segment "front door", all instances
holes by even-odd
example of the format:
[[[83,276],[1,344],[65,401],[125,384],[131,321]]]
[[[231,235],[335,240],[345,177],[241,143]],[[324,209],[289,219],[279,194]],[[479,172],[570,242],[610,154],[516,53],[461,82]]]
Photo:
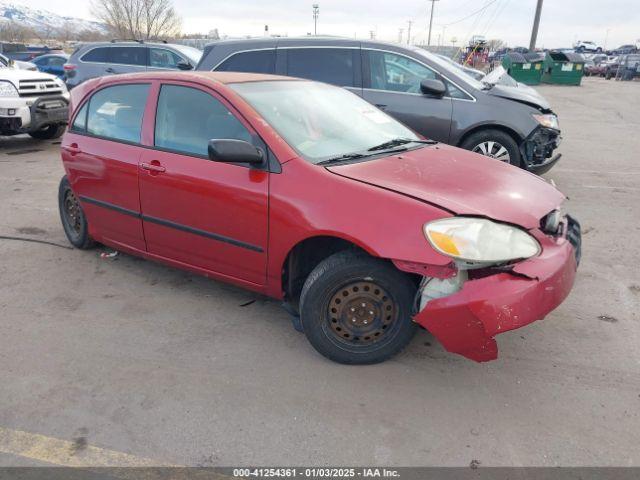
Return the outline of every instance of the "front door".
[[[438,74],[433,70],[406,56],[390,52],[374,50],[363,50],[365,70],[365,79],[363,93],[363,98],[376,106],[425,137],[447,143],[450,137],[452,113],[452,101],[449,97],[440,98],[422,94],[420,88],[420,83],[424,78],[439,79]]]
[[[167,83],[160,86],[155,119],[154,146],[143,153],[140,162],[140,196],[144,231],[149,253],[257,285],[264,285],[266,275],[269,173],[243,165],[220,163],[210,160],[207,155],[208,141],[213,138],[236,139],[253,142],[256,137],[248,125],[239,119],[229,106],[213,92],[185,83]]]

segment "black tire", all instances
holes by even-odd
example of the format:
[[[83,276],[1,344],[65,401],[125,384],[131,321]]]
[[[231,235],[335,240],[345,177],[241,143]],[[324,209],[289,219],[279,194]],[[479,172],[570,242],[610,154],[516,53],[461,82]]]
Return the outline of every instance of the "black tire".
[[[42,140],[46,140],[58,138],[64,133],[66,126],[64,125],[49,125],[39,130],[28,133],[32,138]]]
[[[58,199],[60,216],[63,228],[70,243],[77,248],[82,249],[89,249],[95,246],[94,240],[89,236],[87,221],[79,201],[72,190],[66,176],[60,181]]]
[[[602,53],[602,49],[603,48],[599,47],[596,49],[596,53]]]
[[[325,259],[314,269],[306,280],[301,293],[300,308],[303,330],[308,340],[319,353],[336,362],[346,364],[370,364],[382,362],[398,353],[409,343],[418,328],[411,318],[416,287],[409,277],[396,269],[386,261],[368,256],[362,252],[342,251]]]
[[[517,143],[513,137],[507,133],[503,131],[495,129],[485,129],[474,133],[464,139],[459,146],[463,148],[477,153],[484,154],[479,148],[480,145],[494,143],[493,147],[496,153],[500,152],[496,145],[500,145],[507,150],[509,157],[508,163],[518,167],[522,166],[521,154]]]

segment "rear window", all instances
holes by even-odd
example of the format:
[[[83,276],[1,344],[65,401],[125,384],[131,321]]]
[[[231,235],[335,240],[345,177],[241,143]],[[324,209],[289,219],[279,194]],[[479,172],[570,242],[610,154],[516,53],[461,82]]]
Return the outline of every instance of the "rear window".
[[[271,74],[275,73],[275,59],[276,57],[275,50],[263,50],[259,51],[242,52],[235,54],[221,64],[216,70],[219,71],[229,71]]]
[[[127,65],[146,66],[146,53],[147,49],[144,47],[111,47],[111,63],[122,64]]]
[[[324,48],[298,48],[287,50],[287,74],[290,76],[304,78],[332,84],[339,86],[356,86],[355,81],[354,50],[350,49]]]
[[[109,48],[107,47],[98,47],[100,48],[95,48],[89,51],[81,57],[82,62],[95,62],[106,63],[110,60],[108,58]]]
[[[128,84],[104,88],[93,95],[90,100],[86,124],[87,133],[101,137],[135,143],[139,143],[141,132],[143,115],[149,88],[149,84]]]

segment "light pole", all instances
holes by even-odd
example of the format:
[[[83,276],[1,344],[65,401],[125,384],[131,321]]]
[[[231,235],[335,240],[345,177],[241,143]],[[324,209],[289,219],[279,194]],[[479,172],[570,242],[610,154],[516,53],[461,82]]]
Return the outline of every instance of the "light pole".
[[[433,21],[434,7],[435,2],[440,0],[431,0],[431,8],[429,25],[428,36],[427,46],[430,46],[431,36],[432,25]]]
[[[313,10],[314,28],[314,35],[317,35],[317,21],[319,14],[319,4],[313,4],[312,6]]]
[[[411,28],[413,21],[410,20],[406,23],[408,23],[407,42],[408,46],[409,45],[411,41]]]
[[[534,51],[536,43],[537,38],[540,19],[543,1],[544,0],[537,0],[537,2],[532,30],[529,48],[530,51]]]

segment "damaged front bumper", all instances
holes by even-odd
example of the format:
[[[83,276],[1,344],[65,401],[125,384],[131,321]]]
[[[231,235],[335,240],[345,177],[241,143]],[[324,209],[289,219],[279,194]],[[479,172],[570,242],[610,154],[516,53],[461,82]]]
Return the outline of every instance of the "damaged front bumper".
[[[414,320],[432,333],[448,351],[479,362],[489,361],[497,358],[497,346],[494,336],[498,334],[524,326],[534,321],[542,319],[567,297],[574,283],[580,249],[580,237],[579,224],[570,219],[563,235],[558,237],[549,236],[540,231],[535,235],[543,249],[539,256],[516,264],[508,271],[466,281],[457,293],[429,301],[423,310],[414,316]]]
[[[547,172],[560,160],[561,154],[552,155],[554,151],[559,145],[562,138],[559,130],[545,127],[539,126],[524,140],[521,147],[521,151],[526,169],[531,172],[539,175]]]

